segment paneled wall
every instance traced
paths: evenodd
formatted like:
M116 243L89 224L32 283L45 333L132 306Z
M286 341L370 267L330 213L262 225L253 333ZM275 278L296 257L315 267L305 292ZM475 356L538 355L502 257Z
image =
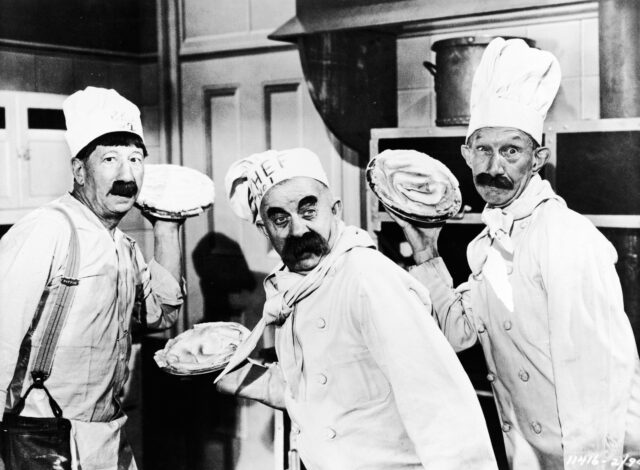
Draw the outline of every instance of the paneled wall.
M548 120L599 119L599 91L597 2L573 7L550 7L530 13L496 15L492 17L466 18L464 23L442 23L430 26L427 31L406 34L398 40L398 96L399 126L404 127L415 127L434 126L436 117L434 79L421 63L427 60L435 62L435 54L431 50L431 45L441 39L471 35L497 35L524 36L535 40L540 48L551 51L559 60L563 77L559 93L548 115Z

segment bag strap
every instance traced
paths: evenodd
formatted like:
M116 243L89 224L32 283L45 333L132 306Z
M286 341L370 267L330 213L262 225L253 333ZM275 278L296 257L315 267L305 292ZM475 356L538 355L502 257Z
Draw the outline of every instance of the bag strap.
M18 415L24 407L26 398L33 388L44 389L48 396L51 407L56 417L62 417L62 411L49 392L44 386L44 382L49 378L52 369L53 361L60 334L62 330L75 295L75 288L79 282L78 278L79 264L79 243L76 228L69 214L63 209L59 207L52 208L62 213L70 225L71 231L66 266L61 280L61 284L57 292L43 335L42 343L38 351L31 374L33 383L16 403L15 411Z

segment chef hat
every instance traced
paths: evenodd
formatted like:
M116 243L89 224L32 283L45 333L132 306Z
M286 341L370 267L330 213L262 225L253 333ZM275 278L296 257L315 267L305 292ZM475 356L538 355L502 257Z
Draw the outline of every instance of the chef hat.
M225 188L233 211L240 217L255 223L259 218L259 210L262 199L271 187L282 181L297 177L309 177L329 186L327 177L317 155L305 148L295 148L281 151L270 150L252 155L236 162L230 167L225 178Z
M510 127L522 130L541 143L544 120L559 88L561 77L560 67L555 57L549 52L529 47L523 40L496 38L487 46L474 76L470 102L470 119L467 135L467 139L475 130L485 127Z
M64 101L63 106L67 130L65 136L73 158L77 155L83 148L95 139L109 133L116 132L127 132L137 135L144 141L139 108L112 89L108 89L92 87L88 87L83 90L75 92Z

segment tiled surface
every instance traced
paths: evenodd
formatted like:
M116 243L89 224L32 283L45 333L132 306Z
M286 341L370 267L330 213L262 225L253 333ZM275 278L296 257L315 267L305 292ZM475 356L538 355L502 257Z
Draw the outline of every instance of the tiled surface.
M431 97L433 93L426 89L419 90L406 90L398 92L398 122L400 127L419 127L428 126L433 119L432 112L432 101Z
M570 78L562 80L560 87L553 104L548 113L547 120L548 121L577 120L581 118L581 78Z
M575 21L561 22L539 25L535 25L527 27L527 36L535 40L539 48L552 52L559 61L563 77L581 77L581 36L580 21Z
M397 73L398 81L398 89L427 88L433 88L433 78L423 64L424 61L433 61L429 38L423 37L398 39L397 50L398 71Z
M567 119L599 119L598 20L591 14L584 17L534 19L516 24L492 24L490 28L480 28L398 39L398 103L399 123L400 127L417 126L435 126L435 104L432 80L421 73L422 63L430 45L439 40L467 35L514 36L523 36L536 40L538 47L551 51L558 59L561 66L563 79L557 98L549 113L548 120ZM418 53L422 54L420 62L414 59Z
M586 19L581 21L581 36L582 58L582 72L583 76L599 75L599 55L598 32L598 20L594 18L592 19Z
M599 76L593 76L591 77L586 77L582 78L582 87L581 91L582 99L582 112L581 119L598 119L600 115L599 88Z

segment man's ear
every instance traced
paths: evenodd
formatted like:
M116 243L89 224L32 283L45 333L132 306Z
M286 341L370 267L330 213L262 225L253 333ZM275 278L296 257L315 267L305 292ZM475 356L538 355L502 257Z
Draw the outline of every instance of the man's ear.
M331 209L334 216L341 217L342 215L342 208L343 210L342 202L340 199L336 198L333 203Z
M85 182L86 172L85 163L83 159L76 158L74 157L71 162L72 169L72 173L74 178L75 183L82 186Z
M539 147L534 151L532 171L537 172L541 170L548 161L550 157L550 152L549 148L545 147Z
M467 166L471 168L472 150L466 145L462 145L460 149L462 155L466 162Z

